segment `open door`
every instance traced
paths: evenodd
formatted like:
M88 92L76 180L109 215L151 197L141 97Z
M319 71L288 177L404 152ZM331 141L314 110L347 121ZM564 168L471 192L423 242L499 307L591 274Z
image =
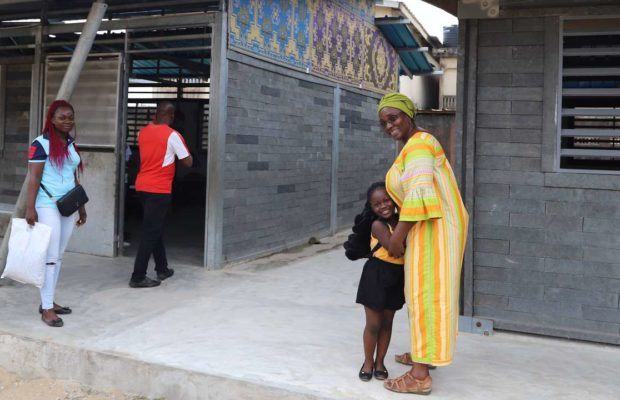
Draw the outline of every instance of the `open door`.
M80 180L90 199L87 205L88 221L86 225L75 230L68 247L69 251L105 256L115 256L117 252L117 232L119 157L119 100L121 80L121 54L107 54L99 56L90 56L85 64L70 102L74 106L76 115L76 142L84 163L84 173ZM46 60L45 109L54 100L69 62L69 56L48 56Z
M119 211L123 217L118 223L124 227L119 233L123 239L121 248L124 256L134 257L139 246L142 232L142 206L135 188L135 182L139 169L138 131L153 120L158 102L162 100L170 101L176 106L175 120L170 126L181 133L194 160L192 168L177 167L173 184L172 199L166 222L164 235L167 257L172 264L204 265L206 184L208 143L211 55L210 51L211 31L210 26L197 26L190 28L173 27L131 31L126 33L126 85L124 141L121 147L125 152L123 177L125 194Z

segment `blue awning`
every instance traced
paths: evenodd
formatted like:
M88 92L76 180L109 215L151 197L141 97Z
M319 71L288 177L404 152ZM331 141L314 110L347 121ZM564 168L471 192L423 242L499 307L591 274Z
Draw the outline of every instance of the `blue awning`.
M433 66L428 60L424 50L431 51L427 48L422 48L407 26L411 22L405 18L387 18L375 18L375 24L398 53L403 64L411 75L419 75L432 73L434 70ZM400 74L409 75L402 67Z

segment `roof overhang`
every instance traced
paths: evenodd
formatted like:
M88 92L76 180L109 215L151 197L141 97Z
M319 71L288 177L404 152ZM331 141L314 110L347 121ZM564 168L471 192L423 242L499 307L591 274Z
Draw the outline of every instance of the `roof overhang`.
M470 0L466 1L460 0L422 0L427 3L442 9L447 12L460 18L467 18L468 12L463 13L463 9L470 8L478 8L482 11L486 11L492 2L497 4L499 8L497 14L482 16L474 16L474 18L486 18L498 16L501 11L529 9L574 7L597 6L609 6L618 5L618 0L497 0L493 1L487 0Z
M445 11L455 16L457 16L458 8L458 1L456 0L422 0Z
M381 1L376 3L375 24L399 55L402 73L411 77L415 75L435 75L441 73L439 64L432 54L432 37L428 34L420 23L404 4L398 1Z

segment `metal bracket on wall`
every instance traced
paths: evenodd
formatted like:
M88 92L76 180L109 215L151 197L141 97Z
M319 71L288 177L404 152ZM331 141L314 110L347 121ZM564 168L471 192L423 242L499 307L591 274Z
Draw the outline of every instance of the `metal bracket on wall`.
M483 334L481 335L488 336L493 335L493 321L491 320L473 317L463 316L459 316L459 332Z
M457 14L459 19L471 19L494 18L498 18L500 10L499 0L460 0L458 3L458 10Z

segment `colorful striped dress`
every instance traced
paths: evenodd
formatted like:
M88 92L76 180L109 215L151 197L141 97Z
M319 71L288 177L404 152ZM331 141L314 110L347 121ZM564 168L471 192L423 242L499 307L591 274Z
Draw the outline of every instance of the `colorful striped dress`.
M387 174L386 186L390 195L400 208L400 221L416 222L407 236L405 258L405 296L409 317L411 340L411 354L413 361L440 366L450 364L453 358L455 341L458 328L460 277L469 217L465 208L451 167L439 142L429 132L417 132L407 142Z

